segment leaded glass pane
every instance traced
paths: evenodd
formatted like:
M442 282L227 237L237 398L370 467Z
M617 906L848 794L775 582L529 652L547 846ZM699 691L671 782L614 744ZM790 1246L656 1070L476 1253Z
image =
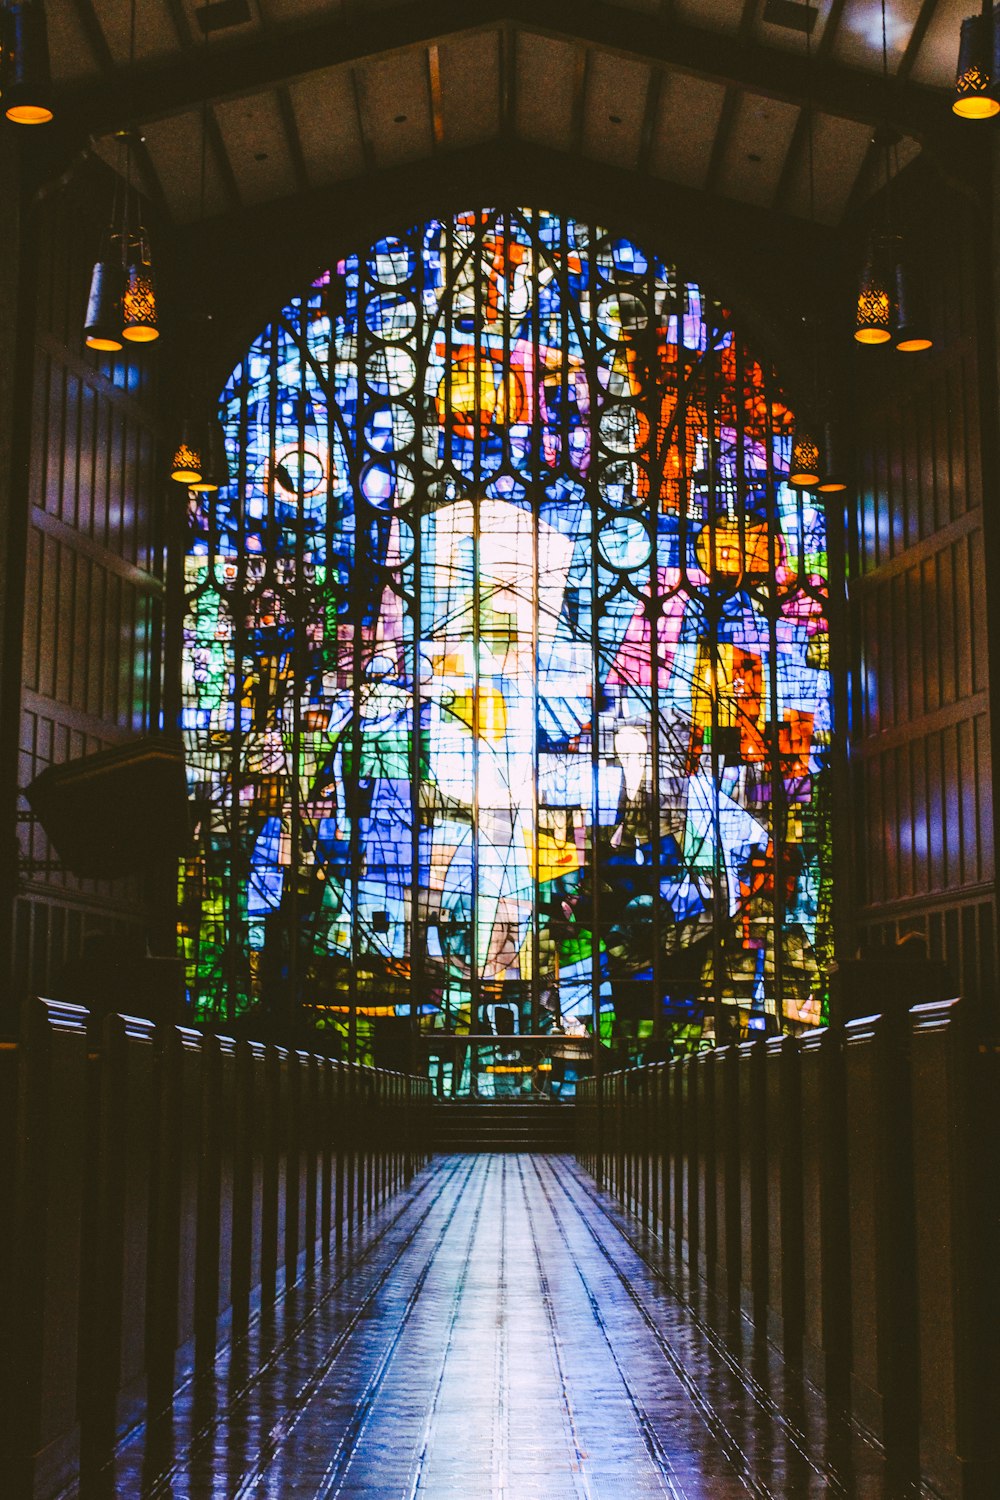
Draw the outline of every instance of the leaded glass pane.
M233 1017L255 1002L282 1013L302 1006L335 1030L355 1026L362 1047L378 1016L410 1016L423 1028L485 1029L505 1006L523 1031L597 1026L637 1047L652 1033L681 1047L750 1027L796 1027L817 1021L829 942L828 777L830 730L825 519L816 501L786 485L792 419L771 373L749 353L726 310L666 262L600 228L538 210L479 211L431 221L346 258L285 306L229 377L220 404L236 480L217 494L190 495L183 717L200 837L182 878L182 931L191 999L200 1014Z

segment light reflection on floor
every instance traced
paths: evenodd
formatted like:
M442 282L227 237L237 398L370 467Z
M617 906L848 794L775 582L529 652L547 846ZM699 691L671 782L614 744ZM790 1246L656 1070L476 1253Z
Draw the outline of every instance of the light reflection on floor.
M863 1498L890 1495L878 1454L849 1433L838 1446L813 1391L789 1376L769 1348L739 1348L740 1329L721 1335L701 1319L697 1293L679 1281L673 1296L666 1280L679 1274L656 1243L616 1213L569 1157L479 1155L441 1157L334 1260L305 1280L218 1360L213 1373L182 1391L169 1421L138 1432L120 1451L113 1476L107 1473L84 1493L177 1500L351 1500L603 1500L671 1496L681 1500L719 1500L748 1495L786 1500L829 1494Z

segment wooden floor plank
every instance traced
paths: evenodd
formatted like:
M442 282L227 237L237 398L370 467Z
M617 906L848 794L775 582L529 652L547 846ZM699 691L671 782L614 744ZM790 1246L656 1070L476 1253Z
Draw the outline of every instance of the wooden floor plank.
M568 1156L480 1155L440 1157L330 1262L307 1276L219 1357L214 1369L180 1391L171 1415L136 1432L120 1449L114 1466L75 1494L173 1500L517 1500L653 1500L727 1500L732 1497L890 1496L878 1452L854 1433L827 1423L819 1398L740 1325L714 1326L704 1294L665 1253L658 1241L622 1217Z

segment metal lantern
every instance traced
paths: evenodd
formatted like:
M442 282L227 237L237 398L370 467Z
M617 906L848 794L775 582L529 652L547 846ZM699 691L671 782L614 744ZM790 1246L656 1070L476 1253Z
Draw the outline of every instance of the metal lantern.
M823 447L820 468L820 477L817 489L822 493L836 493L848 489L848 473L843 454L839 430L835 422L827 417L823 430Z
M200 492L213 492L228 484L231 478L224 432L221 423L217 417L207 424L204 441L203 460L200 479L190 484L191 489Z
M53 120L52 95L46 17L41 0L14 0L6 8L2 16L3 57L0 84L2 88L4 113L14 123L30 125L44 124Z
M93 268L85 320L85 341L88 347L103 351L116 351L122 349L122 305L125 288L125 274L121 256L120 240L113 236L109 240Z
M857 293L855 340L862 344L875 345L889 342L892 336L893 297L890 278L886 272L885 256L873 246L869 250L862 272Z
M915 297L910 279L902 262L897 262L895 269L895 296L896 310L894 337L895 348L901 352L922 352L932 347L933 339L919 298Z
M820 455L819 444L808 425L797 425L795 429L789 473L789 483L800 488L812 488L818 484L820 476Z
M171 466L171 478L179 483L191 486L198 484L202 478L202 463L201 444L196 437L193 424L186 419L182 424L179 438Z
M126 283L123 298L123 337L131 342L151 342L159 337L156 285L148 239L145 229L140 228L130 244L126 273Z
M952 105L953 112L964 119L977 120L989 119L1000 112L997 85L1000 73L997 63L998 28L989 8L962 21L954 99Z

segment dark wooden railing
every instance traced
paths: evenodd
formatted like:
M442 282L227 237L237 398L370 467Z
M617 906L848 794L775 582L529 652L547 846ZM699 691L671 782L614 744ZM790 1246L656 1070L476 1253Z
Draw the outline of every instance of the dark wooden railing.
M1000 1114L997 1052L971 1037L961 1001L917 1007L897 1020L876 1016L795 1037L764 1039L583 1081L578 1088L578 1154L583 1165L708 1285L720 1314L745 1316L898 1460L950 1497L998 1493L997 1127Z
M53 1494L86 1463L98 1464L128 1427L167 1406L179 1378L213 1359L220 1341L245 1327L256 1312L337 1247L429 1159L429 1087L424 1080L279 1048L113 1014L100 1023L79 1007L34 999L26 1004L19 1041L0 1044L0 1491L12 1500Z

